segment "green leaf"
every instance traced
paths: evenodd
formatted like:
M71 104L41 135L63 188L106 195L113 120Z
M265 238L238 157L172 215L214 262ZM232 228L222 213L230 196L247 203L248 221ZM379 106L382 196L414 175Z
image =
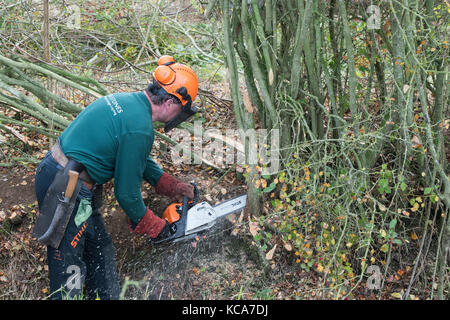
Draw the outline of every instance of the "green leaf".
M395 298L400 299L402 298L402 295L400 293L396 292L392 293L391 296Z
M402 182L400 185L400 189L404 192L405 191L407 187L406 183Z
M398 239L394 239L394 243L398 245L401 245L402 243L402 241Z
M431 193L433 189L432 187L428 187L424 189L424 195L427 195Z
M277 185L273 182L263 190L263 193L267 193L273 191L276 186Z
M384 244L380 249L382 252L386 253L387 252L389 248L388 244Z
M379 183L380 187L381 187L383 188L388 186L388 180L383 178L384 179L380 179Z
M397 221L398 220L394 219L392 220L391 220L389 225L389 229L392 230L394 229L397 223Z

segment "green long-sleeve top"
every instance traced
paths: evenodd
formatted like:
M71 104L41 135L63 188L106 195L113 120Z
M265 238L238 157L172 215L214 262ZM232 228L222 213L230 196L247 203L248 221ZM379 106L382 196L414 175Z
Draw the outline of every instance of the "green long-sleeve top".
M141 195L141 188L142 178L155 187L163 172L161 168L150 158L150 154L154 139L151 108L150 104L144 92L111 94L96 100L86 107L66 129L60 137L61 147L65 155L78 161L84 165L93 181L101 185L114 177L114 190L115 196L121 207L134 223L138 223L145 214L146 208Z

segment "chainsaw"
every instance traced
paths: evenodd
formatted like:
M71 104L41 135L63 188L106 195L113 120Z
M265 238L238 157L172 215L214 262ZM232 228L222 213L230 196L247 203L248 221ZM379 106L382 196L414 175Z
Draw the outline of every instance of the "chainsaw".
M152 244L172 243L195 238L204 233L215 225L218 219L231 214L239 212L245 208L247 195L243 195L232 198L212 207L207 201L198 202L199 196L199 191L196 185L192 183L194 187L194 197L191 202L185 195L182 203L171 203L165 210L162 217L168 221L171 225L171 235L159 241L150 240Z

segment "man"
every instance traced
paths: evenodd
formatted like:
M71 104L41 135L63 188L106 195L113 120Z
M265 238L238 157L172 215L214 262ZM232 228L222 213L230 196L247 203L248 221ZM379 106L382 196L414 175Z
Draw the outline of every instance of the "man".
M193 197L193 186L182 182L164 172L149 156L154 140L153 121L164 122L166 132L191 116L196 111L192 104L198 89L198 80L194 72L187 66L177 63L171 56L162 56L158 62L158 66L153 74L154 82L141 92L112 94L98 99L85 108L60 136L56 144L38 166L35 179L35 189L40 212L32 234L41 242L47 245L47 252L52 298L83 297L83 287L88 298L115 299L119 297L120 288L116 268L114 248L110 237L105 229L99 209L101 205L101 185L114 178L114 191L117 201L128 217L130 230L137 234L146 234L150 239L160 240L171 234L170 224L157 216L144 205L141 193L142 179L154 186L156 193L170 197ZM73 184L69 176L79 177Z

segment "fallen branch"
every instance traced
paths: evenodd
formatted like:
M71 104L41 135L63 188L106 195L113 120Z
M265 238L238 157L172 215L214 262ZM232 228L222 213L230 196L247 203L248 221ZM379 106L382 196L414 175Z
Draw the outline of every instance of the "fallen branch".
M36 164L40 162L41 161L37 159L32 157L14 157L10 159L13 162L1 163L0 162L0 167L11 167L17 165L17 163L31 163Z
M31 130L49 137L52 138L57 138L59 135L61 131L55 129L51 129L43 127L40 127L20 121L9 118L1 114L0 115L0 123L7 123L23 127L29 130Z
M89 85L89 84L93 85L97 88L95 89L91 89L103 96L108 95L108 91L97 81L96 80L89 77L85 77L77 75L60 68L58 68L52 65L43 63L40 63L39 65L51 71L75 82L80 83L82 86L84 83Z
M61 128L67 127L70 123L70 121L55 113L50 112L50 111L21 92L7 85L7 84L0 80L0 89L3 89L7 91L19 100L23 105L15 102L10 99L6 96L0 92L0 101L5 99L7 103L9 103L31 115L42 120L47 123L53 123L57 126Z
M32 146L36 144L32 142L26 137L19 132L13 128L5 125L0 124L0 128L1 128L10 132L25 144Z
M1 73L0 74L0 80L4 81L6 84L11 85L19 86L23 88L37 96L41 101L45 102L49 100L53 100L55 102L54 107L68 113L72 114L76 114L82 111L83 109L82 107L67 100L51 92L37 82L33 82L26 78L27 81L20 80L13 78L11 78ZM27 77L24 74L23 77Z
M1 63L7 66L13 66L19 68L19 69L30 70L41 73L65 84L95 97L98 98L102 97L103 95L92 89L73 81L66 78L39 65L33 63L22 61L21 62L17 61L7 58L0 54L0 63Z

